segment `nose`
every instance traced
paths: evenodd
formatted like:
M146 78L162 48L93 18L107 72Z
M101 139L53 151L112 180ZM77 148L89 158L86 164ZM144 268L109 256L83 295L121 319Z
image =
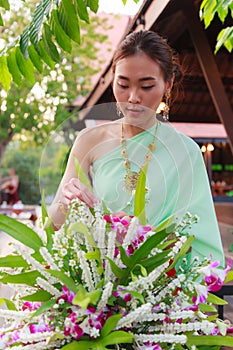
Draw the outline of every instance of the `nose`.
M137 89L133 89L129 91L129 95L128 100L129 103L134 103L132 104L140 103L141 101L140 95L138 90Z

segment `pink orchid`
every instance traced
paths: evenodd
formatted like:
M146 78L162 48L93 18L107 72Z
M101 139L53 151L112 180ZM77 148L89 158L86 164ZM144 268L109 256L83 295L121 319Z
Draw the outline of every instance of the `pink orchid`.
M196 305L198 305L200 303L205 303L206 300L208 296L208 288L205 286L200 284L200 283L196 283L194 284L195 288L196 292L197 292L197 296L194 296L192 299L193 303Z
M49 331L53 330L49 328L47 324L41 323L37 323L39 324L33 324L29 325L29 327L30 333L34 334L35 333L42 333L48 331Z
M22 309L23 311L27 310L32 311L36 310L43 304L40 302L29 302L27 301L23 304Z
M205 276L204 280L207 285L208 289L208 291L213 292L220 290L223 285L227 275L231 268L232 264L232 260L230 258L228 261L227 267L224 269L219 268L220 263L217 261L213 261L208 265L200 269L199 272Z

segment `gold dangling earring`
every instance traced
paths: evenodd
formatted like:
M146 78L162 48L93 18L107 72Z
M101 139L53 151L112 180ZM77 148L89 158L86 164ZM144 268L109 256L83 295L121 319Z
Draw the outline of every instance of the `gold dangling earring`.
M162 117L164 121L168 121L169 119L169 109L170 111L169 103L170 97L171 95L170 90L167 90L165 93L165 103L164 107L162 111Z
M122 117L122 113L119 107L118 103L116 103L116 111L119 118L121 118Z

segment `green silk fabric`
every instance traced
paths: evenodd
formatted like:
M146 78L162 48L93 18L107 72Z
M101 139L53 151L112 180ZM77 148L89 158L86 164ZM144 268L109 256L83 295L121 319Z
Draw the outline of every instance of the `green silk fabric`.
M211 253L214 259L218 259L223 267L224 265L224 257L220 234L216 217L206 169L201 152L198 145L190 138L180 133L166 123L159 122L159 125L156 137L155 146L149 166L147 174L147 185L148 191L146 197L146 213L148 224L156 226L172 215L178 222L186 212L199 216L199 222L190 229L190 233L195 235L191 256L209 257ZM120 146L106 153L95 161L93 165L93 185L94 191L98 198L104 201L107 207L113 212L124 211L130 215L134 215L134 209L133 196L123 190L124 184L124 178L126 171L123 165L123 159L121 153L121 146ZM144 157L148 150L148 145L152 141L155 128L155 126L127 140L127 145L128 157L131 163L131 170L138 171L144 162Z

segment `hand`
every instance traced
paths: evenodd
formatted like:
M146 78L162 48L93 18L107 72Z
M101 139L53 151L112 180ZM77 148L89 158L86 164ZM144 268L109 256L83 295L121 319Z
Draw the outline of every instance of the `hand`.
M64 198L65 199L61 201L66 205L69 205L72 200L77 198L81 201L87 204L87 206L92 207L99 201L95 196L92 191L91 191L81 182L77 178L73 178L67 183L66 183L62 189L62 191Z

